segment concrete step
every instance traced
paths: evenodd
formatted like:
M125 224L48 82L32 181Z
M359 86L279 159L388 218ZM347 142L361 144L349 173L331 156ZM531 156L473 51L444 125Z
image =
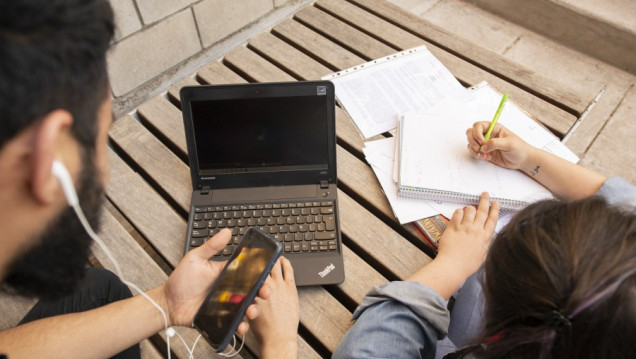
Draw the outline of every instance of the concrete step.
M636 74L636 0L535 0L531 1L523 0L469 0L468 2L510 21L580 52L596 58L620 69Z

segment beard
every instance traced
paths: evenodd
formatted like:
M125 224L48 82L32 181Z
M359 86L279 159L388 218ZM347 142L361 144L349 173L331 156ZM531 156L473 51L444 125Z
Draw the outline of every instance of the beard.
M9 268L1 289L11 294L44 299L54 299L72 293L76 288L78 284L85 276L92 240L80 222L72 208L68 205L59 216L48 225L47 229L34 243L38 243L13 262ZM80 204L91 226L98 231L100 213L104 199L104 187L100 179L99 172L86 150L84 154L83 166L78 179L78 196Z

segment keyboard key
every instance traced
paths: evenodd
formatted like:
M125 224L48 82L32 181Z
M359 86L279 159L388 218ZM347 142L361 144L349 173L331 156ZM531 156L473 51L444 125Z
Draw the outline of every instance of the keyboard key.
M201 229L206 228L208 227L207 222L203 221L197 221L193 222L193 229Z
M325 219L325 223L326 229L327 231L331 231L335 230L335 218L334 216L330 216L326 218Z
M194 229L193 231L192 229L192 233L191 237L193 238L196 238L207 237L209 232L207 231L209 230L201 229Z
M190 247L196 247L200 246L205 242L205 238L192 238L190 242Z
M321 207L320 210L320 214L327 215L335 213L333 207Z
M336 239L336 235L335 232L316 232L314 236L315 239L318 240L323 240Z

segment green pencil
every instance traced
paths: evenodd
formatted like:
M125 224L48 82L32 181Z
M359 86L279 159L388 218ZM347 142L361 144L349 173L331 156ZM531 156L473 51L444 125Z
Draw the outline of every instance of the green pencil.
M504 93L498 108L494 116L493 120L492 120L484 137L485 141L483 142L487 142L490 138L492 132L494 128L507 101L509 97L508 93Z
M507 101L509 96L506 92L504 94L497 110L492 121L491 122L484 137L484 143L488 141L494 128ZM481 145L477 154L477 158L479 159L481 155Z

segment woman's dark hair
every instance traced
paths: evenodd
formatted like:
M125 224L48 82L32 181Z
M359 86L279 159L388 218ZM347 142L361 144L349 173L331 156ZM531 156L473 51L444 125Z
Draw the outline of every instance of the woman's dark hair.
M55 109L65 109L73 115L72 131L77 140L87 149L93 149L97 132L96 114L99 107L109 94L105 55L112 37L114 29L112 8L107 0L13 0L0 2L0 147L27 127Z
M586 199L565 203L552 200L544 201L529 206L517 215L498 235L492 244L485 265L484 291L486 302L485 332L481 342L488 343L484 351L476 355L485 358L632 358L636 352L636 221L636 215L610 206L601 197L591 197Z

